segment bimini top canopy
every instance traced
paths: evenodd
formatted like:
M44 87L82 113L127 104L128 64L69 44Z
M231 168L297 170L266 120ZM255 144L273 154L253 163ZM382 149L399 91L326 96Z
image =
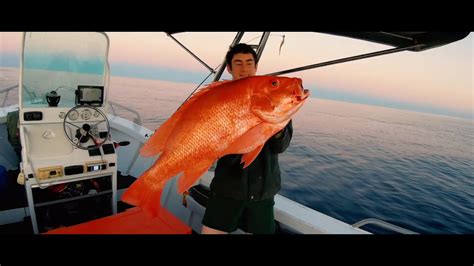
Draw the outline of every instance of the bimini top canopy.
M419 45L414 48L406 50L410 51L421 51L445 45L465 38L470 32L322 32L325 33L336 35L368 41L392 46L397 47L406 47L416 45Z
M405 51L411 51L418 52L442 46L462 39L469 35L470 32L319 32L324 34L328 34L362 40L386 45L394 47L389 49L343 58L313 64L266 74L269 75L279 75L291 73L336 64L378 56ZM220 69L216 72L175 39L185 49L208 68L212 73L216 73L213 81L219 80L225 67L225 62L221 64ZM269 35L269 32L264 32L258 45L253 45L256 49L258 62ZM231 46L239 43L244 32L238 32ZM173 39L172 35L180 32L165 32Z
M395 47L403 47L419 45L407 51L422 51L444 45L460 40L466 37L471 32L319 32L322 33L336 35L378 43L388 45ZM180 32L165 32L170 35Z

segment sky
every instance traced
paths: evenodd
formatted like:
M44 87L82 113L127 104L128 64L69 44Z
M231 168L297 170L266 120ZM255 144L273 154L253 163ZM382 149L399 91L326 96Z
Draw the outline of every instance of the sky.
M299 77L303 79L304 86L311 91L312 97L375 105L465 118L474 119L473 70L473 57L474 47L472 32L465 39L441 47L420 52L412 52L408 51L287 74L285 76ZM164 32L107 32L110 42L109 59L112 76L121 76L182 82L199 83L209 74L208 70ZM272 32L258 66L258 74L266 74L281 70L392 48L388 46L333 35L303 32ZM175 34L175 38L184 45L212 68L216 68L221 63L235 33L231 32L188 32ZM22 33L17 32L0 32L0 67L18 67ZM261 33L251 32L244 35L241 42L256 44ZM227 72L222 78L229 79Z

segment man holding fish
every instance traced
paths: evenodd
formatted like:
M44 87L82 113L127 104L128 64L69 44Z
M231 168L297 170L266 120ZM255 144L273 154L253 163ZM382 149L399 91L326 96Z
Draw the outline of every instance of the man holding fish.
M122 197L122 201L139 207L152 216L158 216L162 191L167 181L179 174L177 185L178 193L185 192L218 160L213 181L210 186L211 193L203 221L202 234L228 233L240 228L247 232L257 234L274 234L275 226L273 211L274 197L280 189L280 172L277 154L284 152L289 145L292 135L291 117L299 110L309 96L309 91L302 88L302 80L298 78L267 76L256 76L257 67L255 50L246 44L238 44L229 50L226 56L227 68L234 80L215 82L197 92L187 101L166 121L156 131L140 150L140 154L145 157L160 155L157 161L134 182Z
M289 145L293 130L291 119L287 126L267 141L254 161L247 168L243 169L244 165L240 163L242 155L236 154L227 155L219 159L215 171L215 176L210 186L211 191L204 218L202 232L204 234L220 234L233 231L239 228L250 233L273 233L275 229L273 206L274 206L274 196L280 189L280 172L278 158L278 153L284 152ZM255 75L257 70L257 56L254 50L248 45L241 43L230 49L226 56L227 69L234 81L240 79Z

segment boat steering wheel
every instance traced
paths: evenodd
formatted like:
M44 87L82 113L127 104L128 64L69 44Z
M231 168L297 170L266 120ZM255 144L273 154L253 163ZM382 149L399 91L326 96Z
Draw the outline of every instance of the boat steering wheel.
M63 122L63 128L69 142L75 147L85 150L90 150L98 148L106 142L110 135L110 127L109 122L105 114L99 109L95 107L87 105L79 105L72 108L65 114ZM94 145L86 145L91 139Z

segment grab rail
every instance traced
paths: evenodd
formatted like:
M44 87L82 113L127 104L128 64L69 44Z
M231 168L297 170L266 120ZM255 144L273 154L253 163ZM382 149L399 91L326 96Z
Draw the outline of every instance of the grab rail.
M19 85L18 84L4 89L2 89L0 91L0 96L3 93L5 93L5 96L0 107L4 107L9 94L10 90L12 90L16 88L18 88Z
M376 225L381 227L387 229L403 234L419 234L417 233L409 230L392 224L385 221L373 218L367 218L369 219L365 219L353 224L352 226L356 228L359 228L365 225L370 224Z
M142 126L141 118L139 114L139 113L132 109L126 106L113 102L109 100L108 102L112 110L112 114L117 116L116 112L115 111L114 106L116 106L126 110L136 115L136 118L133 119L133 122L138 125Z

